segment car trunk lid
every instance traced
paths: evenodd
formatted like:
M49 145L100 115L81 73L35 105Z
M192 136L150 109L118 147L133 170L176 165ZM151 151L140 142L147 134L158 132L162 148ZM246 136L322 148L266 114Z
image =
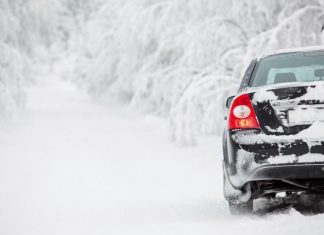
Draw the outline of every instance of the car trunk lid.
M250 93L251 98L255 112L260 123L260 127L265 134L272 135L295 135L311 126L316 122L324 122L324 84L321 82L312 83L294 84L293 83L281 84L276 86L260 89Z

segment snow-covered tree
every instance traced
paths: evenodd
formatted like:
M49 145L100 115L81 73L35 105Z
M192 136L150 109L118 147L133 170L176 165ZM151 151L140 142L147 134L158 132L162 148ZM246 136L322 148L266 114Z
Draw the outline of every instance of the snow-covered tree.
M75 64L74 79L79 85L95 95L102 95L111 99L117 98L130 103L133 107L167 117L170 121L170 135L173 140L182 144L195 144L198 135L219 134L222 130L225 97L233 93L237 88L246 65L253 57L265 52L285 48L321 44L321 29L324 22L323 0L304 1L300 0L265 0L261 1L245 0L220 1L208 0L175 0L171 1L143 0L111 0L109 1L98 1L99 10L92 9L85 19L82 35L75 43L83 50L74 51Z
M45 58L40 58L40 51L49 49L52 45L62 43L67 40L64 33L69 33L70 29L65 27L67 21L64 15L68 11L62 1L50 0L31 0L27 1L19 0L0 0L0 119L10 117L16 108L25 104L26 96L23 88L28 81L29 83L31 78L30 74L32 69L32 60L40 60Z
M64 76L69 77L81 87L96 96L103 96L109 99L119 99L139 109L169 118L171 139L181 144L195 144L198 136L210 134L221 134L222 128L225 96L235 93L247 63L257 55L277 49L322 44L321 30L324 22L324 0L259 0L125 0L0 0L0 90L0 113L5 115L9 110L23 102L22 88L32 67L30 61L51 62L60 58L60 63L65 65Z

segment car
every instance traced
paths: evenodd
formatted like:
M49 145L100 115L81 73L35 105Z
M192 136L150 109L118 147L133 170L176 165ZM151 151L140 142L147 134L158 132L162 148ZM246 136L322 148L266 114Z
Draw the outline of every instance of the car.
M227 112L225 119L226 125L223 137L223 159L224 197L228 202L230 211L234 214L253 213L253 201L262 198L268 198L285 197L310 193L324 194L324 47L314 47L280 51L270 54L264 55L252 60L244 75L239 89L236 95L228 98L226 102Z

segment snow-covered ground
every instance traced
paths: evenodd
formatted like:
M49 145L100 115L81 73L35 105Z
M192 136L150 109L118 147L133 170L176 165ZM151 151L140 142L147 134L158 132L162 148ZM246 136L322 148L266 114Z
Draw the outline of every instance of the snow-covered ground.
M215 137L202 140L199 147L187 148L180 148L169 142L164 121L152 116L143 116L116 105L99 104L69 84L51 76L39 86L29 89L29 101L26 111L22 112L15 121L2 125L0 129L0 235L7 235L54 235L142 234L184 235L221 234L308 234L312 229L312 234L322 234L324 215L306 217L293 210L261 217L234 217L229 214L226 203L222 198L221 155L221 140Z

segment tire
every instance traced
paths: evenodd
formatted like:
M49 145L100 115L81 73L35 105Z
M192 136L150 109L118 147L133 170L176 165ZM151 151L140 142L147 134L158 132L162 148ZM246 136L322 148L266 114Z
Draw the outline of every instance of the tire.
M297 201L294 206L294 208L302 214L307 215L312 215L323 214L324 212L324 194L314 193L302 193L299 197Z
M229 203L229 209L231 214L234 215L247 215L252 214L253 210L253 200L250 200L246 202L237 201L233 201L231 200L227 203Z
M228 179L225 168L224 161L223 164L223 190L225 199L228 201L230 213L234 215L237 215L252 214L253 210L253 200L251 196L252 193L250 185L245 185L247 186L243 190L235 189L231 184Z

